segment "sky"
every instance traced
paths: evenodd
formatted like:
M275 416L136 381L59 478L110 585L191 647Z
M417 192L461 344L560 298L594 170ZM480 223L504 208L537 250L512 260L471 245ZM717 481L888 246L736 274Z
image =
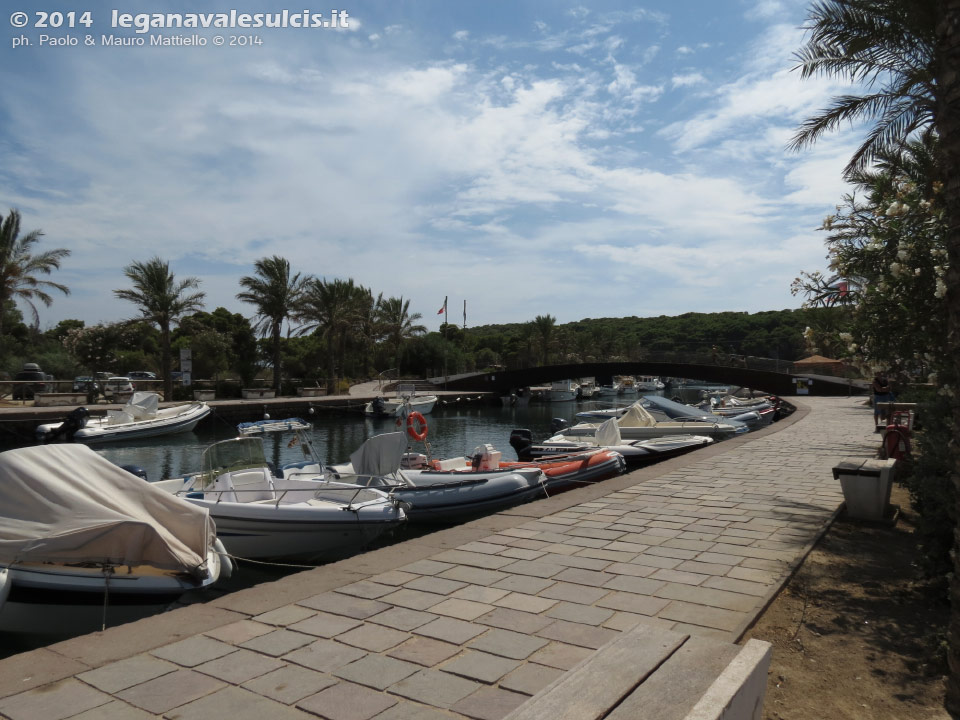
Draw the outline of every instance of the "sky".
M43 230L38 250L66 247L72 252L52 279L72 289L40 309L41 329L73 317L90 324L123 320L137 313L112 290L129 287L123 267L157 256L168 262L177 278L198 277L209 311L221 306L251 317L255 310L234 297L257 259L279 254L297 271L327 279L351 279L378 294L404 297L430 331L438 329L445 297L451 322L470 326L528 321L549 314L562 323L591 318L796 308L803 300L789 294L793 277L825 266L822 222L847 191L840 172L857 143L857 127L831 135L799 154L786 148L801 121L849 88L830 78L801 79L794 54L803 42L807 3L790 0L674 0L667 2L476 0L342 0L343 5L287 5L265 0L242 6L211 2L90 2L82 4L22 2L25 17L9 2L0 18L0 214L19 209L23 231ZM279 13L328 17L335 7L348 27L147 28L136 14ZM151 45L180 38L206 45Z

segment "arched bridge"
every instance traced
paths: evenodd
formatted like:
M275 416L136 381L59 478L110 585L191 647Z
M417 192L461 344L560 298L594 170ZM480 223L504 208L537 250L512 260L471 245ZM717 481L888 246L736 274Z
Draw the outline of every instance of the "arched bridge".
M517 388L546 384L558 380L592 377L600 384L609 384L615 375L647 375L695 379L713 383L750 388L758 391L784 396L803 394L820 395L847 395L865 391L868 383L864 381L796 371L792 363L760 358L745 358L737 364L719 364L670 361L646 361L549 365L525 369L452 376L447 378L433 378L432 382L451 390L506 393ZM770 367L750 367L767 363ZM798 393L798 388L807 390Z

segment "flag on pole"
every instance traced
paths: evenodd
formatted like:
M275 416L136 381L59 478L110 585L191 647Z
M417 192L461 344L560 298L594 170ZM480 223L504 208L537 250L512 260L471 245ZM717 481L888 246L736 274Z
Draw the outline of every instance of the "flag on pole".
M446 296L443 305L440 309L437 314L439 315L445 313L447 308L447 298Z

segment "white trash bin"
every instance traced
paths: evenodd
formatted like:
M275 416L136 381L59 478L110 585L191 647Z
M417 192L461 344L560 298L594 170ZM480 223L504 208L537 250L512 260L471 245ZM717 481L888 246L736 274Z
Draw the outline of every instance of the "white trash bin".
M878 521L884 518L889 503L896 460L892 459L882 460L870 459L866 460L843 461L833 468L834 477L840 481L848 514L851 518Z

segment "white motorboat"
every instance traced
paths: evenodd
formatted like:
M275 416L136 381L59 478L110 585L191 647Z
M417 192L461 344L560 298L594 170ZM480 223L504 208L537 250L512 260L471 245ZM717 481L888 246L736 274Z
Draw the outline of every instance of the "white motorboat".
M718 412L717 408L708 406L696 407L684 404L659 396L643 396L642 402L645 408L663 413L670 420L698 420L708 422L715 422L717 418L727 421L733 421L742 423L750 429L756 429L769 424L773 417L773 406L768 404L764 407L760 406L749 410L743 407L728 407Z
M656 376L643 375L635 377L635 385L638 391L643 392L662 390L665 388L664 383Z
M351 463L328 466L328 472L343 481L382 490L403 504L411 521L451 523L514 506L547 495L547 478L541 469L535 466L501 469L492 457L480 468L465 467L463 461L442 461L436 466L414 469L402 469L401 465L408 446L407 436L402 431L378 435L368 439L351 457Z
M671 435L689 434L704 435L717 439L729 437L750 430L745 424L731 420L715 417L711 420L678 420L658 421L638 402L634 402L616 421L621 437L628 440L647 439ZM583 422L568 428L562 428L562 435L570 437L594 436L599 424Z
M547 395L549 402L562 402L575 400L578 394L579 384L572 380L553 381L548 391Z
M328 480L321 463L315 460L310 441L299 433L290 443L300 442L306 459L302 462L285 466L280 477L275 476L266 460L262 437L240 437L215 443L203 451L201 472L181 478L158 481L154 486L207 510L216 523L217 533L231 554L240 558L294 558L310 561L326 559L359 549L406 520L405 513L398 503L382 491Z
M212 411L205 402L195 402L159 408L159 394L151 392L136 392L120 410L108 410L106 416L92 418L85 407L74 409L63 422L42 424L36 428L36 435L39 441L48 441L60 438L88 444L145 438L192 431L200 421Z
M610 385L602 385L598 386L598 397L615 397L621 394L621 387L619 382L614 382Z
M621 417L627 410L629 406L602 408L577 412L576 417L583 421L603 421L608 419Z
M300 418L295 417L277 420L267 419L256 421L239 423L237 426L238 431L241 436L261 435L266 433L277 432L307 431L312 430L313 425Z
M539 443L533 443L531 431L524 429L513 430L510 437L510 444L515 449L520 460L533 460L584 452L592 449L601 448L614 451L622 456L628 468L647 464L688 452L708 445L714 442L712 438L700 435L680 434L636 440L624 440L621 436L615 419L612 418L600 424L592 436L574 436L556 435Z
M406 453L401 460L401 468L414 469L449 473L459 476L488 472L492 470L527 471L533 468L541 470L546 477L545 489L550 493L573 484L598 481L621 474L625 471L625 461L618 452L602 448L593 448L574 453L535 459L531 458L521 461L503 461L501 452L496 450L489 443L476 447L471 455L440 460L431 460L423 453Z
M399 417L414 411L424 415L430 413L438 400L437 395L418 395L414 385L402 384L397 386L395 398L388 398L379 396L365 406L364 411L365 415L376 417Z
M60 635L77 635L134 620L165 608L187 591L207 587L232 569L208 512L165 494L83 445L58 444L15 449L0 454L0 632Z
M599 396L600 394L600 388L596 384L595 380L591 379L587 379L580 383L579 396L581 400L589 400Z

